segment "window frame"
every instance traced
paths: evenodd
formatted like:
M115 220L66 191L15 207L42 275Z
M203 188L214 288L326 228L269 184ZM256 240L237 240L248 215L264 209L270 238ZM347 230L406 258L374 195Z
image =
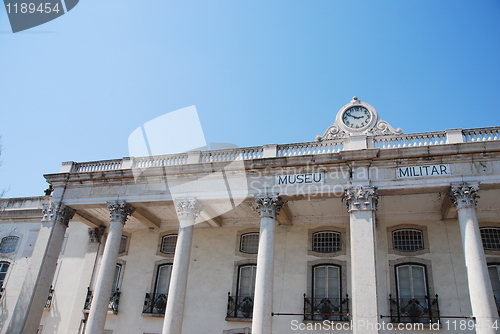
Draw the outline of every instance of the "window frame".
M246 232L248 233L244 233L239 236L240 245L239 246L239 252L241 253L253 255L257 255L258 253L259 242L257 242L257 251L253 253L254 252L246 252L242 250L243 242L245 237L248 236L255 236L255 234L258 238L258 241L260 241L260 232Z
M5 290L6 283L8 279L10 271L9 269L12 267L12 262L3 260L1 260L0 263L0 267L4 267L3 266L5 263L7 266L7 270L5 271L5 275L3 279L4 280L0 282L0 286L4 288ZM0 295L2 295L1 292Z
M334 226L322 226L315 228L308 230L308 255L312 255L314 256L323 258L328 257L336 257L342 255L346 255L346 249L349 247L348 242L346 239L346 229ZM334 232L340 234L340 249L339 251L323 253L323 252L314 251L314 234L319 232Z
M408 256L416 256L428 253L430 252L428 233L426 225L408 224L400 224L387 227L387 238L388 254L394 254L407 257ZM423 249L414 250L410 251L406 251L394 249L393 238L393 232L397 231L399 230L420 230L422 233L422 237Z
M162 236L160 240L160 244L159 251L163 254L169 255L172 256L175 254L175 250L177 243L178 237L178 233L174 233L170 234L166 234ZM170 237L172 237L175 236L175 243L174 248L172 252L165 252L162 250L164 241L165 238Z
M253 254L254 253L248 253L242 252L240 251L241 237L246 234L255 233L260 233L260 229L258 228L248 228L250 229L246 229L237 231L235 246L235 255L246 258L252 259L256 259L257 257L257 253Z
M482 222L484 223L479 223L479 231L481 235L481 229L486 228L499 228L500 230L500 223L487 223ZM483 250L486 256L487 255L500 255L500 250L493 250L485 249L483 244ZM482 238L480 234L480 236L482 242Z
M121 240L124 238L122 237L126 237L125 250L122 252L121 253L119 249L118 257L119 256L123 256L128 255L129 248L131 236L131 234L127 232L122 232ZM121 241L120 243L120 248L121 246Z
M170 235L176 235L178 236L179 231L177 230L166 230L168 231L161 232L158 239L157 250L156 256L157 255L170 260L167 261L173 261L173 259L175 255L175 248L173 253L165 253L161 251L162 241L163 243L163 238ZM177 245L177 240L176 243Z
M16 234L10 234L5 236L0 239L0 246L2 242L3 244L3 240L9 238L17 238L17 242L13 250L9 252L1 252L0 250L0 254L4 255L8 255L16 253L18 251L21 241L21 236L20 236Z
M491 262L487 261L488 276L490 279L490 283L491 281L491 276L489 276L489 268L494 266L497 268L497 272L499 277L499 282L500 280L500 263L497 258L496 261ZM495 295L495 292L493 291L495 301L499 315L500 315L500 291L499 294L499 298L497 299ZM493 288L493 283L492 285L492 290Z

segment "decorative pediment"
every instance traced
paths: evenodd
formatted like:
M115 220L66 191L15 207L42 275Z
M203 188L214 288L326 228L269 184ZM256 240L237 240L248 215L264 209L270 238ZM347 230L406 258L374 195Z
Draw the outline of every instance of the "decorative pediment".
M397 135L402 133L402 129L400 128L395 129L388 123L379 118L378 114L375 108L368 103L360 101L357 97L353 97L352 101L348 104L342 107L337 114L335 123L328 128L322 136L316 136L316 141L323 141L349 137L359 135L373 136L386 135Z

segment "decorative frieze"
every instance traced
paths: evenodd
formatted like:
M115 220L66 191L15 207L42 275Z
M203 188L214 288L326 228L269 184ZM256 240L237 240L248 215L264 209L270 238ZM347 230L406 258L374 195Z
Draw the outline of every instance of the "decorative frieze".
M203 209L203 205L195 198L184 198L180 199L176 199L175 204L177 212L179 219L186 219L190 220L195 221L198 215Z
M469 184L464 182L459 185L452 185L450 189L450 198L456 207L458 209L467 207L471 207L475 208L477 205L477 198L479 198L478 194L479 186L478 184Z
M110 213L110 220L113 221L118 221L124 224L130 215L133 213L134 209L131 205L123 201L124 202L115 201L117 202L112 202L108 203L108 209Z
M377 187L369 187L365 188L361 186L358 187L352 187L345 189L344 194L343 200L346 204L348 208L348 212L355 211L373 211L377 210L378 198Z
M282 198L277 195L279 194L271 195L268 194L264 195L260 195L255 197L257 211L260 213L260 217L267 217L276 218L277 215L283 204Z
M66 226L68 226L69 221L72 219L75 213L75 210L67 206L60 202L54 203L56 202L51 202L48 204L44 204L42 211L43 215L42 222L54 221L58 222Z

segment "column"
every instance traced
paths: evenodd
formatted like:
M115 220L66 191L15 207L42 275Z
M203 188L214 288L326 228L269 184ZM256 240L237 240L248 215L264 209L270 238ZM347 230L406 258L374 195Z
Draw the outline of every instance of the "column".
M47 299L50 286L52 283L65 232L69 222L76 211L60 203L56 203L52 202L44 206L42 224L34 249L18 300L8 327L6 333L9 334L31 334L37 331Z
M479 188L477 184L470 185L465 182L459 185L451 185L450 197L457 209L460 227L469 287L469 291L473 316L475 317L477 326L476 334L492 334L497 332L491 326L498 317L496 306L489 276L476 213L477 198L480 198L477 194Z
M256 196L255 200L260 214L260 229L255 288L253 313L252 328L252 334L272 334L273 290L274 266L275 233L276 231L276 217L282 205L281 198L277 195L264 195L262 196Z
M96 281L89 316L85 333L88 334L99 334L103 333L104 329L114 276L122 233L125 222L132 213L134 209L128 204L124 202L115 202L107 203L110 214L110 224L101 262Z
M377 188L357 186L359 187L346 188L343 200L346 202L350 216L351 263L351 270L353 331L354 334L358 333L369 334L378 333L377 327L379 315L377 301L376 262L376 244L375 221L375 213L378 201Z
M202 206L200 202L194 198L175 199L175 204L180 225L177 240L169 289L162 334L181 334L182 330L183 318L189 266L192 240L194 226L197 216L202 211Z

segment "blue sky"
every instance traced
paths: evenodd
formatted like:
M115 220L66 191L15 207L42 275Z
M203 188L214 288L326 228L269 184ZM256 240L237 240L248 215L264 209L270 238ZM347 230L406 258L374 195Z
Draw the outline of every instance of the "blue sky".
M301 0L242 1L105 1L81 0L73 10L53 21L26 31L12 34L4 8L0 9L0 132L3 146L0 187L10 188L6 197L42 195L47 185L42 174L58 172L62 161L90 161L128 157L127 140L132 131L145 122L169 112L195 104L208 142L228 142L241 146L311 141L333 123L338 110L355 95L374 106L382 118L407 133L500 125L500 114L497 100L500 96L500 2L496 0L484 1L373 0L369 1Z

